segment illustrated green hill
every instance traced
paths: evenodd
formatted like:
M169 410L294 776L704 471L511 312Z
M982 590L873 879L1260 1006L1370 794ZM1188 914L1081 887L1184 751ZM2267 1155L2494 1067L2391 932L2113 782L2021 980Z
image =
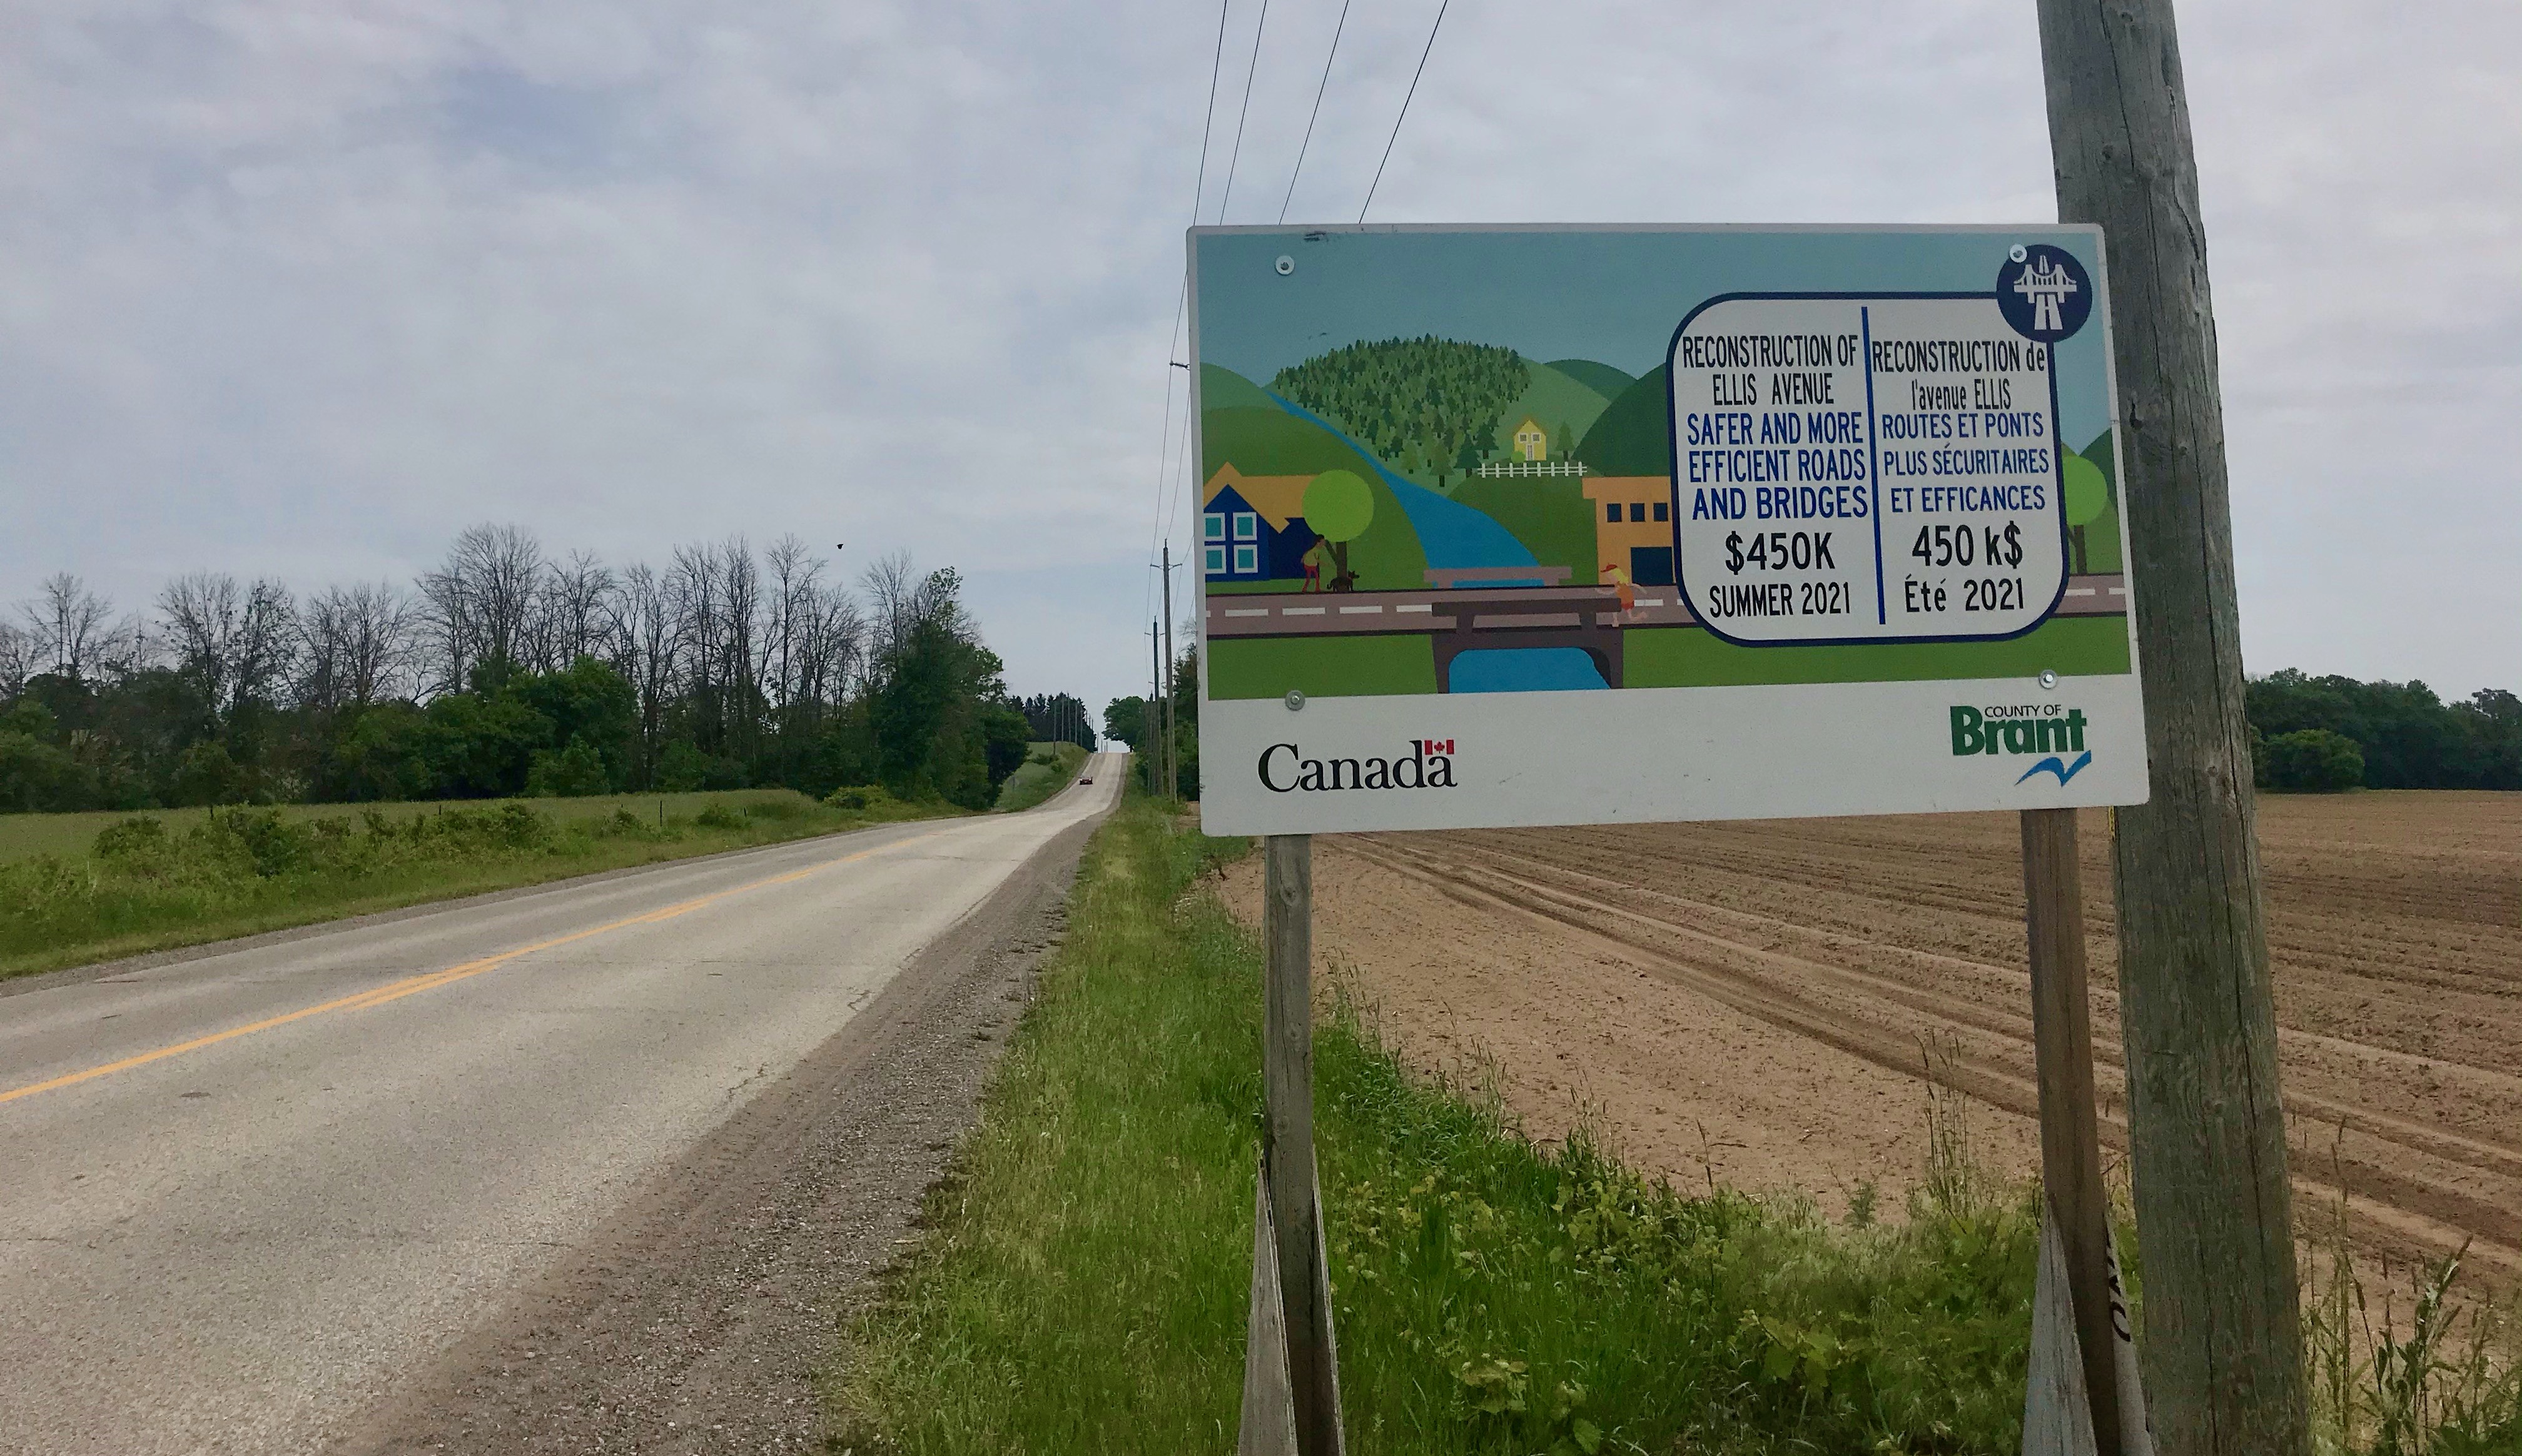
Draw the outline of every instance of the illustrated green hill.
M1581 357L1549 361L1547 366L1574 380L1608 400L1615 399L1636 382L1634 377L1612 366Z
M1611 476L1672 476L1674 467L1671 450L1665 366L1659 365L1627 387L1596 419L1578 446L1577 457L1597 473Z
M1569 566L1571 585L1594 585L1597 566L1593 502L1583 496L1581 481L1574 477L1537 478L1471 478L1458 486L1450 498L1491 517L1513 535L1541 564Z
M1253 408L1273 410L1279 408L1263 390L1241 375L1221 366L1203 363L1200 367L1200 402L1203 409Z
M1561 428L1565 426L1571 441L1581 438L1610 403L1609 398L1554 366L1525 361L1530 381L1523 393L1503 410L1493 433L1493 447L1497 458L1512 453L1514 429L1526 417L1534 418L1550 433L1555 452Z

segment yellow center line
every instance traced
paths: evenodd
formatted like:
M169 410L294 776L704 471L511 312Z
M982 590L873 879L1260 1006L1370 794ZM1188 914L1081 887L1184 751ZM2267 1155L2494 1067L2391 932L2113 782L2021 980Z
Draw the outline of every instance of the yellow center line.
M488 972L531 955L629 927L660 922L754 890L794 882L821 871L927 840L950 831L939 829L723 890L656 910L402 979L319 1004L152 1050L0 1093L0 1104L78 1084L325 1013L368 1009Z

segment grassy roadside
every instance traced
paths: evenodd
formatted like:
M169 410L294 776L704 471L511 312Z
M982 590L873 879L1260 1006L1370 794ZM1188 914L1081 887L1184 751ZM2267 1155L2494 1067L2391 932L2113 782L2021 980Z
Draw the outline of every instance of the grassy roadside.
M1489 1104L1406 1077L1357 1017L1340 1015L1318 1038L1319 1136L1349 1431L1362 1449L1424 1452L1811 1447L1996 1452L2017 1446L2035 1231L2026 1198L1944 1178L1903 1223L1830 1227L1808 1209L1647 1185L1583 1140L1554 1151L1523 1142ZM892 1277L882 1303L856 1326L834 1393L843 1448L920 1451L1179 1451L1232 1446L1239 1395L1259 1079L1257 948L1196 880L1238 848L1170 828L1147 802L1132 801L1099 834L1081 876L1065 944L950 1182L930 1198L924 1244Z
M1933 1162L1903 1220L1881 1220L1863 1198L1841 1225L1794 1203L1647 1184L1584 1139L1551 1151L1524 1142L1489 1101L1406 1076L1358 1016L1343 1010L1317 1034L1318 1132L1349 1436L1360 1451L1473 1453L1729 1451L2010 1452L2018 1450L2036 1229L2032 1189L1994 1187L1976 1167L1957 1101L1928 1102ZM1133 798L1097 836L1071 903L1070 931L949 1180L929 1197L922 1239L850 1329L829 1391L835 1452L1171 1452L1232 1448L1239 1397L1259 1083L1258 949L1199 881L1243 844L1204 840ZM2394 1314L2388 1273L2368 1285L2341 1250L2307 1322L2321 1456L2522 1456L2522 1377L2495 1309L2452 1310L2447 1270L2421 1271Z
M821 804L787 789L724 795L640 796L613 804L608 815L584 799L432 805L429 812L229 810L216 817L111 816L77 855L45 853L0 865L0 978L608 870L849 830L883 822L962 813L945 804L904 804L877 790L846 790ZM693 812L673 813L675 797L708 799Z
M997 813L1016 812L1036 806L1073 781L1090 755L1084 747L1073 743L1042 741L1031 744L1026 761L1005 779L994 807Z

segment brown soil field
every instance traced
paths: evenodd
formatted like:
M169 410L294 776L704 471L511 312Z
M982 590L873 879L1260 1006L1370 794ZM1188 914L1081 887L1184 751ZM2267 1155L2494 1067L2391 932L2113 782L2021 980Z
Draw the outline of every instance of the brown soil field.
M1551 1140L1587 1121L1644 1172L1806 1194L1834 1212L1866 1184L1892 1209L1925 1169L1925 1062L1934 1044L1934 1080L1962 1094L1975 1155L2003 1178L2036 1171L2037 1142L2017 819L1996 814L1318 837L1315 952L1326 980L1351 983L1402 1057L1422 1069L1491 1083L1530 1133ZM2266 796L2259 808L2299 1227L2309 1236L2331 1224L2343 1197L2354 1243L2390 1258L2427 1257L2470 1245L2469 1268L2500 1283L2522 1274L2522 794L2369 792L2337 797ZM2126 1149L2107 811L2086 811L2079 825L2104 1140L2116 1160ZM1224 893L1247 922L1258 916L1257 856L1232 870Z

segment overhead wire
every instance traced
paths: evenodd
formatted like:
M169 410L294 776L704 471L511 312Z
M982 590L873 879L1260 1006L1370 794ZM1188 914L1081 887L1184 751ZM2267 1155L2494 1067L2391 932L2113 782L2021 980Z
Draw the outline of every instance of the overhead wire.
M1284 221L1318 117L1349 11L1351 0L1344 0L1335 28L1312 109L1278 219L1281 224Z
M1244 92L1238 111L1238 120L1217 217L1219 224L1225 219L1239 162L1239 152L1254 87L1258 59L1266 32L1269 0L1262 0L1256 23ZM1177 491L1166 494L1160 533L1161 540L1170 540L1184 491ZM1187 465L1191 424L1187 418L1181 440ZM1190 393L1186 391L1186 409L1190 402Z
M1239 112L1235 143L1230 155L1230 164L1217 220L1223 224L1233 186L1252 92L1257 64L1266 28L1269 0L1262 0L1247 70L1246 85Z
M1387 145L1361 209L1358 221L1363 224L1400 131L1421 77L1451 0L1440 0L1440 6L1417 70L1407 92Z
M1166 484L1172 470L1174 344L1181 331L1187 300L1188 273L1178 288L1177 308L1167 341L1166 393L1158 470L1155 481L1155 496L1151 504L1151 532L1148 552L1150 567L1156 564L1159 543L1169 527L1166 518ZM1205 165L1212 139L1217 89L1222 73L1223 45L1233 0L1221 0L1219 28L1213 54L1211 82L1204 113L1202 140L1197 167L1191 222L1196 226L1205 183ZM1143 593L1143 612L1152 605L1153 585L1148 583Z

